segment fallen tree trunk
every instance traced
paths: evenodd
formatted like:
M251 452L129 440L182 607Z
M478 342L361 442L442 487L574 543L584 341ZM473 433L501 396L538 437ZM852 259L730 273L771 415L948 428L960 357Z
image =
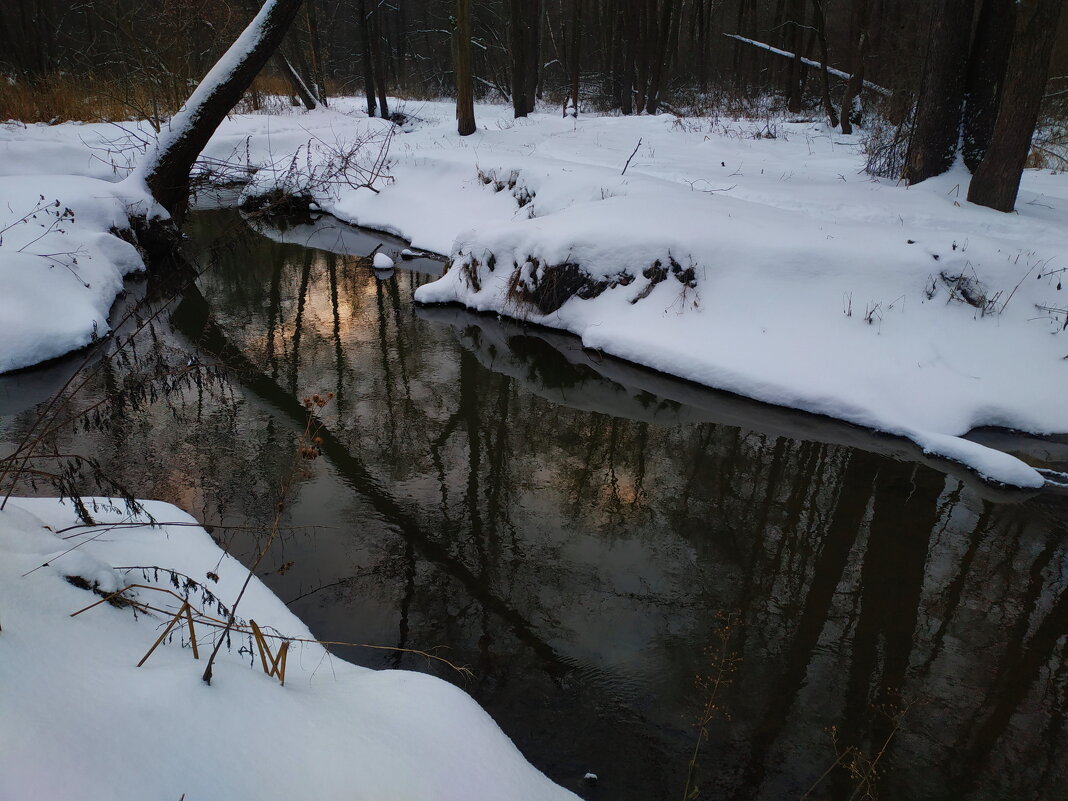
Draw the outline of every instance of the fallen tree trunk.
M314 110L317 105L316 99L296 69L280 49L275 53L277 66L281 69L289 81L293 90L307 110Z
M735 34L725 33L724 36L786 58L795 59L797 54L770 45ZM825 69L830 74L848 81L853 78L851 74L828 66L812 59L803 57L799 60L805 65L819 69ZM864 88L885 96L891 96L893 91L866 80L862 84Z
M302 4L302 0L265 0L258 14L208 73L184 105L172 118L158 137L154 147L130 178L143 181L153 198L166 209L176 226L181 224L188 202L190 171L195 161L221 122L232 109L278 47L292 20Z

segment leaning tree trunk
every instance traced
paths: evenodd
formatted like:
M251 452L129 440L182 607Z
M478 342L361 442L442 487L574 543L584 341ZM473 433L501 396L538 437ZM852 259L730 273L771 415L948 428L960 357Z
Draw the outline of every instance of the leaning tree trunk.
M981 162L993 134L1001 88L1013 40L1015 0L983 0L970 56L966 81L966 90L962 126L962 154L967 166L974 172Z
M257 15L205 77L184 105L171 119L167 127L160 134L154 147L131 178L143 180L152 195L170 214L175 224L181 224L188 202L190 171L195 161L219 125L275 51L300 7L302 0L266 0Z
M915 128L911 139L905 176L909 184L915 184L945 172L951 167L957 153L971 31L975 0L941 0L934 9L931 25L929 46L926 58L926 79L919 101Z
M471 17L471 0L457 0L456 5L457 12L454 50L455 72L457 91L456 110L458 133L462 136L473 134L476 130L474 111L472 54L471 47L472 26Z
M1064 0L1017 0L1015 33L1006 71L997 118L989 147L970 184L968 201L1004 212L1011 212L1014 208L1022 172L1028 155L1045 87L1056 34Z
M314 110L317 106L317 102L311 91L292 64L284 54L280 47L275 54L276 65L289 81L293 90L300 99L307 110Z

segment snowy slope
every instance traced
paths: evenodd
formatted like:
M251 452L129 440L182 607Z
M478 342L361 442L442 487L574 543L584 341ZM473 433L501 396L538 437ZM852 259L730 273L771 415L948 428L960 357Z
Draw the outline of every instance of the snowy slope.
M330 656L317 644L293 643L283 687L236 649L249 644L244 636L234 636L234 651L222 650L210 687L199 679L205 662L195 661L184 634L160 646L142 668L134 667L159 634L163 615L152 617L104 604L73 618L68 615L100 598L65 581L67 575L79 576L108 593L134 581L173 589L168 573L126 569L122 566L162 566L194 578L227 604L235 597L248 571L222 552L192 518L171 505L145 501L145 510L163 525L106 525L132 522L125 513L98 505L91 510L99 526L61 531L77 522L71 506L52 499L12 499L0 516L0 760L0 799L144 800L149 799L327 799L484 801L574 799L528 764L501 731L467 694L443 681L413 672L367 670ZM307 628L255 578L237 612L289 637L311 638ZM141 588L138 599L177 609L175 598ZM197 608L209 607L198 587L189 594ZM209 633L203 626L197 632L203 661Z

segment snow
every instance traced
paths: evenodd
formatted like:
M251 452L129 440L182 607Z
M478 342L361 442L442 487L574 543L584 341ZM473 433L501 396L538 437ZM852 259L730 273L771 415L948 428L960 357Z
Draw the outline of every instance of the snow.
M151 207L151 199L97 178L71 175L0 176L0 344L0 373L36 364L84 346L109 331L107 315L115 296L122 290L124 276L144 268L138 249L112 232L128 228L131 209Z
M373 268L376 270L391 270L394 266L394 261L384 253L379 252L375 254L373 261Z
M417 290L419 303L453 302L571 332L587 346L701 384L908 438L933 456L962 462L994 482L1031 487L1044 483L1039 473L1014 457L961 438L976 426L997 426L1039 434L1068 432L1068 336L1063 329L1065 301L1057 272L1068 264L1068 175L1026 170L1015 214L1003 214L967 203L968 174L962 166L912 188L863 174L862 134L845 137L820 122L757 119L592 116L567 119L544 113L513 121L509 107L479 105L477 134L457 138L451 102L396 103L411 121L393 137L386 163L369 188L362 186L390 124L364 115L356 98L337 98L328 109L289 115L234 115L221 125L204 156L256 172L247 195L303 186L315 207L348 221L400 236L415 250L447 254L453 265L441 279ZM95 126L55 126L40 132L71 173L103 175L100 150L75 145L108 136ZM614 285L594 296L540 309L521 300L563 264L573 264L586 281ZM0 132L0 152L26 153L33 136L18 128ZM961 283L985 287L991 314L959 301ZM331 169L359 141L358 179Z
M169 569L194 579L227 604L235 598L248 570L220 550L194 519L167 503L142 502L156 526L101 499L85 499L98 526L69 529L78 522L69 501L14 498L0 514L0 683L5 689L0 708L0 799L139 800L149 798L325 798L460 801L575 799L528 764L504 734L465 692L439 679L413 672L365 670L332 656L316 643L292 642L284 686L262 672L243 635L233 636L234 650L221 649L210 687L200 680L211 634L205 625L196 625L201 661L195 661L184 629L160 646L140 669L136 665L158 636L167 617L102 604L73 618L69 615L101 598L68 582L65 576L78 576L107 594L134 582L173 590ZM255 577L237 612L288 637L311 639L308 629ZM175 612L181 602L166 593L136 588L136 599ZM207 612L199 586L188 592L193 605ZM159 566L169 570L133 570L128 566Z

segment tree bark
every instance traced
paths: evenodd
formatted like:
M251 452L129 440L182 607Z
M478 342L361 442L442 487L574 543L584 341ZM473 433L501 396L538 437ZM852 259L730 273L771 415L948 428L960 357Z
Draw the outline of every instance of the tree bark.
M526 93L528 104L527 109L528 113L534 112L536 100L540 95L542 34L545 11L545 0L524 0L524 6L528 9L529 17L527 24L528 42L526 53L527 82Z
M580 0L572 0L572 26L570 36L570 43L568 56L570 72L570 103L572 115L577 118L578 110L580 75L581 37L581 13ZM567 106L563 116L567 116Z
M911 140L905 176L909 184L915 184L944 172L951 167L957 152L972 20L974 16L975 0L940 0L934 11L930 27L930 41L926 61L926 82L919 100L916 123Z
M989 147L970 184L968 201L1004 212L1012 212L1017 197L1021 175L1030 147L1047 80L1054 41L1063 7L1063 0L1017 0L1015 31L999 105L998 113Z
M476 130L473 102L473 76L471 42L472 31L471 12L471 0L456 0L456 25L454 51L454 67L457 94L456 109L458 132L462 137L473 134Z
M621 88L621 112L625 115L632 115L634 108L634 91L635 73L637 61L638 35L638 10L636 6L636 0L630 0L625 9L624 29L625 47Z
M962 154L967 166L974 172L981 162L993 134L1001 88L1012 44L1014 25L1015 4L1013 0L983 0L968 66L962 128Z
M382 32L381 17L383 10L380 5L372 13L369 19L371 54L374 61L374 71L375 87L378 97L378 103L382 118L389 118L386 85L386 70L383 50L385 43Z
M788 110L795 114L800 113L802 109L802 53L803 45L801 31L803 11L802 0L790 0L787 6L785 25L787 26L786 49L794 54L791 60L787 74L787 88Z
M324 107L328 107L328 101L326 85L326 74L320 42L318 19L315 7L315 0L309 0L304 7L309 36L309 48L311 73L314 85L315 95Z
M676 0L661 0L661 16L657 29L658 36L654 45L655 49L652 59L652 66L646 103L646 113L651 114L656 114L659 107L661 93L665 82L664 77L666 70L667 52L672 30L672 13L678 13L675 9Z
M820 48L820 83L822 103L831 128L839 127L839 117L834 107L829 88L829 78L827 66L829 58L826 34L826 22L823 7L824 0L813 0L814 23Z
M524 0L510 0L510 30L512 95L514 118L527 117L529 104L527 98L528 78L526 60L526 51L529 40L526 23L524 5Z
M843 94L840 116L841 131L845 134L851 134L853 130L852 124L854 104L863 86L868 40L868 28L870 16L870 0L860 0L854 9L853 24L853 33L856 43L851 73Z
M312 93L280 48L275 54L276 65L289 81L294 92L300 99L306 109L311 110L316 109L317 103Z
M374 71L371 44L371 33L365 0L359 0L358 10L361 35L363 47L362 62L368 117L376 117L377 107Z
M301 5L302 0L266 0L257 15L207 75L158 138L156 144L136 173L145 183L152 195L170 214L175 224L180 225L188 203L190 170L211 136L276 50Z

